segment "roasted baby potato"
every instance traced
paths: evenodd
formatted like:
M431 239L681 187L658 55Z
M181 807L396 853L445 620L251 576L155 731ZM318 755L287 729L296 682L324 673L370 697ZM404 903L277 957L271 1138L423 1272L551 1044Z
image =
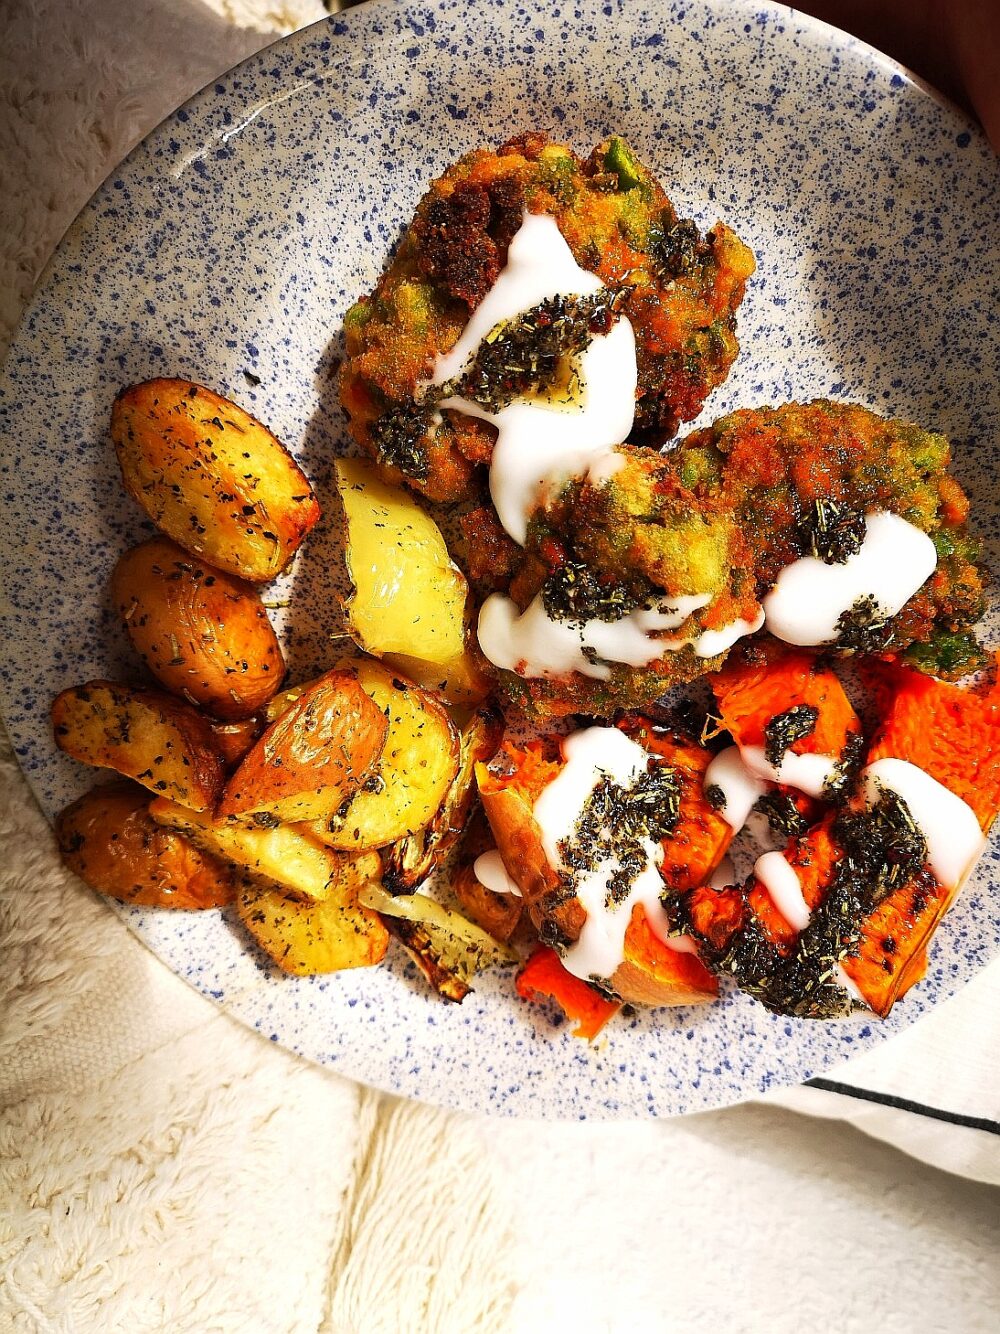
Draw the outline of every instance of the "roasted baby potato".
M187 704L161 692L98 680L63 691L52 704L51 715L56 744L74 759L98 767L109 768L136 781L154 793L165 795L197 811L214 807L224 784L224 766L209 721Z
M355 796L326 820L314 822L310 829L330 848L349 850L386 846L424 827L435 817L459 768L459 733L438 699L372 659L355 659L351 665L357 678L387 719L389 729L378 765Z
M498 711L490 705L483 705L465 725L460 735L460 764L450 787L433 819L422 829L396 843L386 852L383 880L388 890L395 895L412 893L442 860L464 829L476 794L474 774L476 764L487 761L496 753L503 736L503 721Z
M381 754L388 729L386 718L351 670L333 670L314 682L259 738L227 782L218 810L218 816L271 817L280 821L299 822L329 819L358 789L372 771Z
M340 459L336 465L337 484L346 515L346 564L355 589L345 606L348 630L361 649L393 664L421 686L440 690L450 702L470 704L485 698L489 685L466 633L467 582L450 558L441 530L412 497L384 483L371 465L355 459Z
M149 814L158 823L181 831L197 846L226 859L258 878L267 880L286 891L310 900L325 899L335 892L341 894L379 877L381 868L377 855L373 853L349 856L330 851L297 826L285 825L255 827L232 818L216 820L209 814L192 811L168 800L158 799L151 803Z
M271 432L242 408L203 387L182 379L155 379L121 390L112 409L111 432L127 491L140 504L158 528L189 551L230 574L256 583L270 581L287 566L299 545L319 518L319 507L311 487L293 459Z
M181 834L158 824L149 816L150 795L132 784L116 783L94 788L59 813L54 824L63 863L99 893L135 905L190 909L214 908L231 902L236 894L237 876L233 868L198 848Z
M287 897L279 891L257 885L246 885L237 898L237 910L241 920L256 941L282 971L300 976L374 965L382 960L388 948L389 935L378 914L359 905L355 891L332 895L320 901L308 902Z
M263 729L264 723L259 717L255 716L247 719L227 722L211 721L213 736L225 764L230 769L235 768L251 748Z
M166 538L156 537L122 554L111 578L111 593L134 647L162 686L224 720L246 719L263 706L279 688L285 668L278 641L257 590L243 580L215 569Z

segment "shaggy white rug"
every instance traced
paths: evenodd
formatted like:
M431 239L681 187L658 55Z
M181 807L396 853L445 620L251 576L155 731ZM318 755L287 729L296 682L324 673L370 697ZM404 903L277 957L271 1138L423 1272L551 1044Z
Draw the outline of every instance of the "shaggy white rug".
M1000 1223L997 1192L916 1164L850 1128L759 1105L663 1124L548 1126L467 1118L378 1095L303 1062L240 1027L166 971L98 900L58 867L50 835L4 745L0 752L0 1330L101 1334L112 1331L464 1334L468 1331L797 1331L805 1326L868 1331L876 1312L880 1330L995 1330L1000 1312L995 1253ZM88 194L142 133L209 78L286 30L322 15L320 0L28 0L0 7L0 348L47 254ZM911 1034L852 1067L850 1081L982 1117L984 1092L997 1116L998 983L987 976ZM797 1106L849 1119L927 1159L987 1181L1000 1177L993 1137L874 1105L797 1091L784 1096Z

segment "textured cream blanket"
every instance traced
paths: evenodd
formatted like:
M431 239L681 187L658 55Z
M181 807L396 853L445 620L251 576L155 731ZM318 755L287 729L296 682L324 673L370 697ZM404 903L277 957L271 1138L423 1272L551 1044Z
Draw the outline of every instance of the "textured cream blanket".
M759 1105L662 1124L499 1124L397 1102L306 1064L238 1026L168 973L100 902L59 867L52 840L4 744L0 750L0 1330L103 1334L107 1331L312 1331L456 1334L481 1330L651 1331L869 1329L875 1311L881 1330L995 1330L1000 1314L996 1256L1000 1211L995 1190L928 1169L845 1126ZM86 196L138 137L199 85L287 28L323 15L320 1L38 0L4 9L0 61L0 339L18 315L41 264ZM998 984L987 976L922 1026L840 1076L868 1088L893 1088L973 1114L997 1088ZM798 1091L784 1096L794 1106L849 1119L931 1161L988 1181L999 1179L995 1137L921 1117L904 1120L881 1105ZM911 1277L884 1293L887 1272Z

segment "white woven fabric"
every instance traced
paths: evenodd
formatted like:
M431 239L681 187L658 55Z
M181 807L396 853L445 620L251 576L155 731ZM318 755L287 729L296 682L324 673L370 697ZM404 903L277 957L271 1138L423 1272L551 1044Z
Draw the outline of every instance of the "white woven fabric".
M1000 1319L995 1253L1000 1225L996 1192L921 1168L849 1130L758 1105L666 1124L552 1126L485 1122L389 1099L310 1066L240 1027L164 969L109 910L58 866L50 835L4 745L0 749L0 1330L102 1334L111 1331L459 1334L502 1330L646 1331L870 1329L874 1310L883 1334L930 1330L993 1331ZM39 0L3 9L0 51L0 349L45 257L90 192L142 133L199 86L282 30L320 15L319 0ZM996 1098L1000 985L997 968L919 1027L836 1077L982 1116L984 1096ZM954 1127L809 1090L780 1095L794 1107L842 1116L953 1171L996 1180L996 1140L975 1149ZM899 1276L887 1299L886 1274Z

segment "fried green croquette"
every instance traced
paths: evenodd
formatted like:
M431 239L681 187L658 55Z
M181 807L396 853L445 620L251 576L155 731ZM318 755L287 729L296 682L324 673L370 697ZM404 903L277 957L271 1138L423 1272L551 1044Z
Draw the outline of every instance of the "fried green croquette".
M761 603L785 566L808 554L830 563L847 560L860 547L869 514L890 511L931 537L938 557L935 571L894 617L857 605L841 621L832 651L899 655L911 665L938 676L954 679L982 665L982 653L970 629L983 612L985 572L978 562L978 545L967 531L968 499L946 470L951 453L946 438L902 421L885 419L862 407L819 401L736 412L691 435L666 455L623 447L624 464L611 478L595 485L578 479L532 516L527 548L509 583L509 592L522 610L540 593L549 616L569 621L616 620L634 610L694 595L709 598L675 634L682 640L761 616ZM506 698L539 715L579 712L606 717L618 709L647 708L669 688L721 667L727 653L700 658L690 644L641 667L613 665L606 681L575 674L555 680L498 673Z
M710 391L724 381L736 355L735 313L755 264L750 250L721 222L703 237L692 222L679 219L660 185L620 137L599 145L586 161L539 133L528 133L494 151L477 150L464 157L431 186L375 291L355 304L345 316L346 352L339 388L354 437L383 467L388 480L404 483L436 503L465 500L481 492L482 465L489 463L496 435L494 426L451 408L437 413L422 391L438 357L448 352L504 267L508 247L526 212L552 215L578 264L602 278L609 298L596 314L585 302L554 312L542 309L534 323L552 333L554 320L570 351L623 313L632 323L636 338L639 387L631 443L659 446L674 436L680 423L694 419Z

